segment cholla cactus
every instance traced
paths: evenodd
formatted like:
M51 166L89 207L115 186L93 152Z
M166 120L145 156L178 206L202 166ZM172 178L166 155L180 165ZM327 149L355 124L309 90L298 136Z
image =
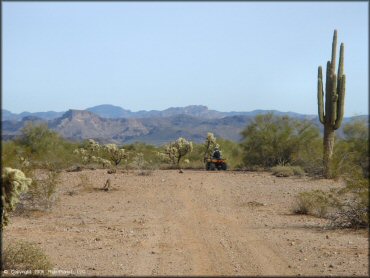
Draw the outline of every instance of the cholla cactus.
M126 159L128 156L124 149L123 148L119 149L116 144L108 144L103 147L104 150L108 155L110 159L115 165L116 166L120 163L122 159Z
M204 144L205 150L204 157L204 161L206 161L210 156L211 158L212 153L215 148L219 148L219 144L217 144L216 139L213 133L208 132L207 135L207 137Z
M135 157L134 157L132 162L131 165L135 168L139 170L145 169L144 168L147 163L144 157L144 154L140 152L138 153L137 153Z
M177 167L180 167L180 163L182 158L193 150L193 143L188 141L184 138L181 137L175 141L165 146L165 153L172 164L177 165Z
M2 173L2 210L3 208L2 217L2 225L5 226L9 223L9 213L14 210L16 206L19 201L19 197L21 193L27 191L29 186L31 185L32 179L26 177L23 172L17 169L13 169L8 167L4 167Z
M89 139L88 142L87 150L92 153L93 153L100 152L98 151L102 148L101 147L97 142L92 139Z
M74 153L80 156L82 160L83 163L86 164L93 162L96 162L96 157L98 154L101 148L101 147L97 142L92 139L90 139L89 138L88 143L84 148L79 148L74 150Z
M99 164L102 164L103 167L106 167L111 165L111 162L108 160L100 157L92 156L91 159L91 161Z
M74 150L74 153L80 156L83 163L86 164L93 162L101 164L105 167L112 164L111 163L110 161L101 157L100 158L100 153L105 149L95 141L89 138L87 146L84 148L79 148Z

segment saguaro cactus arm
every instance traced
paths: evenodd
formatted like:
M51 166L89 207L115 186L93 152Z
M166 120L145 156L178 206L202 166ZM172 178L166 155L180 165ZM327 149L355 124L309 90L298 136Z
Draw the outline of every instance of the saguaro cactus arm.
M339 81L340 87L340 92L338 93L337 112L337 118L334 127L335 130L339 128L341 125L343 118L344 112L344 108L345 90L346 76L344 75L343 74Z
M324 114L324 110L323 93L323 89L322 72L322 68L323 67L319 66L318 71L318 107L318 111L319 119L322 124L324 124L325 119Z

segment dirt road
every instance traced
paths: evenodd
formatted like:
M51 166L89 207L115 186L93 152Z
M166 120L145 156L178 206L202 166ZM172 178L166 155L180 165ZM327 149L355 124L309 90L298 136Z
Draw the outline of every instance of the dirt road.
M281 275L368 275L368 243L366 231L339 230L327 230L326 220L291 213L297 192L340 186L333 181L290 178L277 178L267 173L185 171L182 175L176 171L156 171L147 176L140 176L137 172L108 174L103 170L86 170L73 173L62 173L59 192L60 200L50 213L32 214L28 217L18 216L12 218L12 223L5 231L4 242L23 238L39 244L50 257L57 270L67 270L74 274L101 275ZM99 190L109 177L113 189L107 192Z

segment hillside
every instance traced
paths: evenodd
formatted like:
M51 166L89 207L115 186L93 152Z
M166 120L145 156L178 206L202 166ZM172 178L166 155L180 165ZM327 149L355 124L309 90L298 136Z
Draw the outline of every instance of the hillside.
M19 119L19 115L3 109L3 116L7 115L2 122L2 140L12 139L20 134L22 128L28 123L44 123L67 139L78 141L91 138L103 143L111 142L121 144L126 144L138 141L156 145L160 145L176 139L181 136L198 143L202 142L209 131L213 132L215 136L238 142L241 138L240 133L251 121L257 115L272 112L276 115L284 115L299 119L305 119L311 121L322 130L322 126L316 116L270 110L257 110L249 112L221 112L210 110L204 106L189 106L181 108L171 108L161 111L145 111L133 112L108 105L103 105L83 110L69 110L60 116L50 119L50 115L58 115L48 112L41 112L30 114ZM350 118L344 118L344 124L357 118L367 118L367 116L357 116ZM338 135L343 134L339 128Z

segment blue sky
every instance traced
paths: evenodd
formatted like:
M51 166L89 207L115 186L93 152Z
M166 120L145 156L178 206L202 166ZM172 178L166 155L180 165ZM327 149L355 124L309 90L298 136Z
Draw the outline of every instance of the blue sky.
M368 114L368 2L231 2L154 2L108 2L51 2L47 3L3 2L3 85L2 92L3 108L18 113L24 111L64 111L71 108L82 109L101 104L113 104L133 111L159 109L197 104L221 111L249 111L257 109L272 109L309 114L317 114L317 66L322 65L325 69L326 63L330 58L333 30L338 29L338 43L345 42L345 72L347 76L347 86L345 116Z

